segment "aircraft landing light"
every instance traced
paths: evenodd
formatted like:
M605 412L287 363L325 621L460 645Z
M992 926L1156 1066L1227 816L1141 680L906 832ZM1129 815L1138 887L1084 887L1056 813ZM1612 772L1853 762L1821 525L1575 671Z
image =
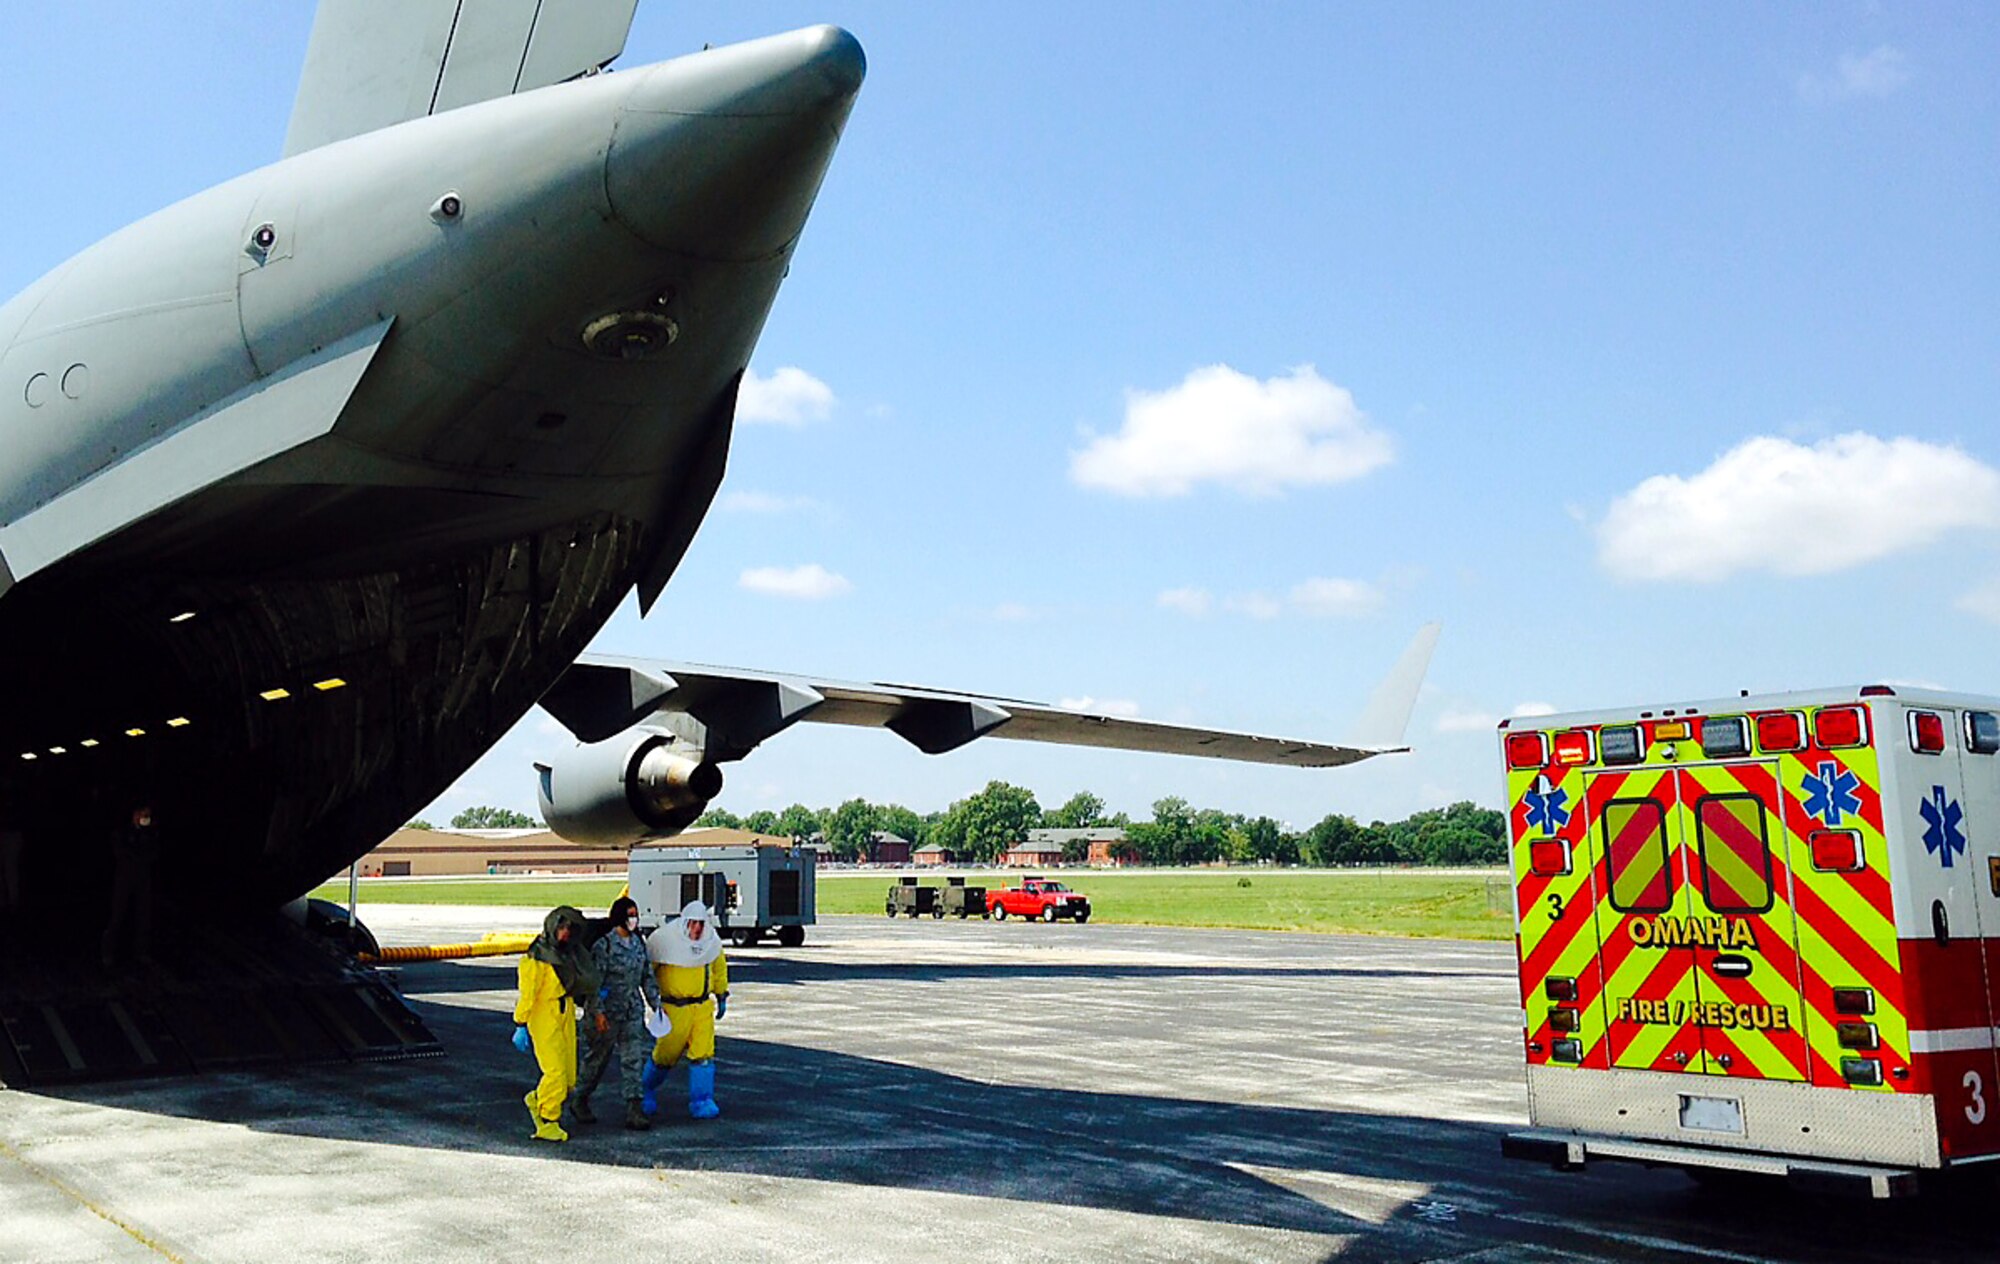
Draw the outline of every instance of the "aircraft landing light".
M58 745L49 748L49 753L53 755L62 755L68 753L67 747Z
M166 722L169 728L181 728L189 725L191 721L185 717L175 717L170 719Z
M168 621L172 624L181 624L196 618L196 611L185 611L171 617Z
M86 749L92 749L98 747L101 743L96 739L85 739L79 744Z
M145 736L146 731L142 728L135 727L126 729L124 734L128 737L136 738Z
M21 759L25 761L33 761L39 758L37 754L33 752L22 752Z
M290 690L280 687L264 691L258 695L267 702L287 699L291 696Z
M314 682L313 688L321 692L327 692L345 687L347 683L343 678L333 677Z

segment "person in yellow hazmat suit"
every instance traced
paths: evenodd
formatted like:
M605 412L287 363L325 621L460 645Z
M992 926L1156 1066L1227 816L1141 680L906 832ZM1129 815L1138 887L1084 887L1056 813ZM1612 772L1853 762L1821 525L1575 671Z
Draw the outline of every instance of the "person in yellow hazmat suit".
M642 1110L649 1116L658 1112L657 1094L669 1070L685 1057L689 1066L689 1117L710 1120L721 1113L714 1099L715 1022L726 1014L728 993L728 965L708 908L699 901L689 901L676 919L652 933L646 943L654 967L666 1023L664 1034L659 1035L642 1078Z
M585 943L585 920L573 906L559 906L547 915L543 930L519 960L519 997L514 1011L516 1048L534 1054L542 1073L539 1083L523 1098L534 1123L534 1139L561 1142L569 1139L560 1122L562 1109L577 1079L577 1006L582 999L596 996L600 982Z

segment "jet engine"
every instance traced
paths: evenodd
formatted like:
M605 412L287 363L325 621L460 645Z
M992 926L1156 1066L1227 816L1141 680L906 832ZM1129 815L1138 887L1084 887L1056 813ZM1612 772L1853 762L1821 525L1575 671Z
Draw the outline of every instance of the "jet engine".
M683 739L664 729L642 726L602 742L579 745L561 755L538 763L540 810L551 831L574 844L621 848L681 832L694 822L723 787L722 769Z

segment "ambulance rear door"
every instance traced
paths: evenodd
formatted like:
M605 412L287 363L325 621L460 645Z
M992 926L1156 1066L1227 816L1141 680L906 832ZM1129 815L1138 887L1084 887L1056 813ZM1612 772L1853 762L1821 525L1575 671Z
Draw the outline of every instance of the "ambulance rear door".
M1694 949L1680 943L1678 931L1663 935L1660 928L1686 925L1694 898L1685 857L1690 842L1680 808L1678 779L1674 768L1640 767L1587 774L1585 796L1602 897L1595 909L1604 987L1602 998L1611 1067L1668 1071L1703 1071L1701 1036L1691 1020L1697 999Z
M1809 1070L1797 932L1792 900L1790 833L1786 827L1776 760L1743 761L1682 768L1678 774L1693 918L1683 929L1695 959L1696 1016L1708 1073L1738 1078L1805 1081ZM1735 743L1740 726L1742 749L1748 749L1747 724L1742 716L1704 722L1704 731L1720 726L1729 731L1724 740Z

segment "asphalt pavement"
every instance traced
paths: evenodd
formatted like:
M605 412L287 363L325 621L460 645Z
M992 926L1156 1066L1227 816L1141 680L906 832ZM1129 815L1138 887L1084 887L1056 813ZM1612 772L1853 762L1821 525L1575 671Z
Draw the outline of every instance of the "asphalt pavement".
M532 1142L521 1098L535 1072L510 1046L514 959L407 966L400 985L450 1050L443 1059L132 1082L48 1092L0 1092L0 1260L538 1260L611 1252L669 1261L1010 1259L1357 1261L1992 1260L2000 1248L1989 1189L1898 1205L1829 1201L1764 1189L1719 1194L1672 1172L1605 1165L1571 1175L1500 1159L1500 1134L1525 1122L1514 973L1506 945L1131 927L840 918L815 928L805 948L732 950L734 988L717 1059L720 1121L688 1121L678 1073L652 1132L581 1126L563 1147ZM364 906L363 917L386 943L447 942L540 925L540 911Z

